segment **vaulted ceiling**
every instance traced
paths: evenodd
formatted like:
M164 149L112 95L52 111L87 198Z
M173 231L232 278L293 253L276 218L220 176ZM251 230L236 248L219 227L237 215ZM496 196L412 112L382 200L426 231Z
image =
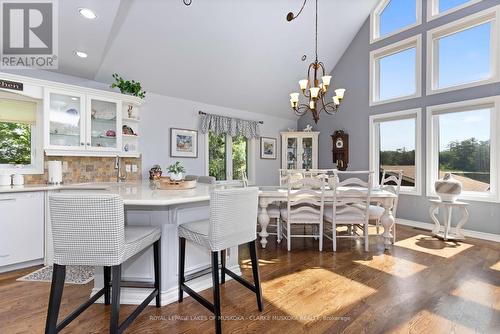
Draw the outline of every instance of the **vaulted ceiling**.
M117 72L124 77L140 81L147 91L195 101L284 117L290 117L288 93L297 90L298 80L305 77L308 64L314 59L314 0L309 0L301 16L292 22L286 22L285 17L289 11L296 13L302 4L302 0L192 0L191 6L185 6L181 0L76 0L72 1L59 1L60 49L60 72L102 82L112 82L111 74ZM332 70L378 0L319 0L319 57L325 64L328 71ZM98 16L96 20L86 20L77 13L80 7L91 8ZM82 50L88 53L88 58L82 59L74 55L74 50ZM306 61L300 60L304 54L308 56Z

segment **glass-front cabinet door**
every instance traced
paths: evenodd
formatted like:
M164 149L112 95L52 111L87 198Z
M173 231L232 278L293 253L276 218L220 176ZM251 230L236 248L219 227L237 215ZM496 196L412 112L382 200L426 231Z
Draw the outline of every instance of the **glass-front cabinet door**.
M91 96L87 96L87 123L86 130L87 136L87 149L94 150L105 150L110 151L121 150L121 138L122 126L121 105L120 101Z
M287 146L286 161L287 169L297 169L298 164L297 163L297 159L298 151L297 153L298 145L298 138L294 137L288 137L287 140Z
M61 91L55 91L48 90L45 94L45 109L48 110L48 117L46 116L46 141L51 147L62 149L85 149L85 126L84 107L84 96L76 93Z
M306 137L302 138L302 146L303 150L302 157L302 169L312 169L313 167L313 139L310 137Z

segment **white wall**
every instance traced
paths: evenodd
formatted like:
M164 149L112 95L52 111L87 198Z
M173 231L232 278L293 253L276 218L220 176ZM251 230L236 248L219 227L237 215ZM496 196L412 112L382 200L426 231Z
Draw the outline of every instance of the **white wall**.
M261 136L277 138L278 148L280 147L280 131L296 127L296 120L279 118L262 114L233 109L155 94L147 93L146 99L140 110L141 123L140 128L140 145L143 156L142 161L143 177L147 179L149 169L155 164L159 164L164 171L167 166L176 161L180 161L186 168L188 174L205 175L205 170L207 155L205 151L206 143L206 136L199 131L200 116L198 114L199 110L209 113L250 120L261 120L265 122L261 126ZM186 158L170 157L170 131L171 127L198 130L198 158ZM278 171L281 161L280 149L278 149L277 160L268 160L260 159L260 142L256 139L254 152L256 176L255 182L259 185L269 185L278 184Z

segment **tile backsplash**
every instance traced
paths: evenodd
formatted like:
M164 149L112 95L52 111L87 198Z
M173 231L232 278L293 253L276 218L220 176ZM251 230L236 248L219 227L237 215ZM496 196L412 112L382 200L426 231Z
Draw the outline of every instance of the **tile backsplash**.
M44 174L25 175L25 184L43 184L48 183L48 161L58 160L68 164L66 172L63 165L63 183L102 182L112 182L116 181L117 172L115 168L115 157L86 157L46 156L44 160ZM122 158L121 162L122 170L122 175L127 174L127 181L136 181L141 179L141 158ZM125 173L126 165L137 165L137 172L133 173Z

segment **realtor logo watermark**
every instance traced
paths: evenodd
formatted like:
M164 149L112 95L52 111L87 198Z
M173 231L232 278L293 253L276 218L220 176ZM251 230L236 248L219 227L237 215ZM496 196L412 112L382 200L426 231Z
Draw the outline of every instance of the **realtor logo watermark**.
M0 53L0 68L5 69L35 68L48 69L58 69L58 31L57 0L33 0L29 1L11 0L0 0L0 17L2 22L0 26L1 31L0 36L1 40L0 44L1 48Z

